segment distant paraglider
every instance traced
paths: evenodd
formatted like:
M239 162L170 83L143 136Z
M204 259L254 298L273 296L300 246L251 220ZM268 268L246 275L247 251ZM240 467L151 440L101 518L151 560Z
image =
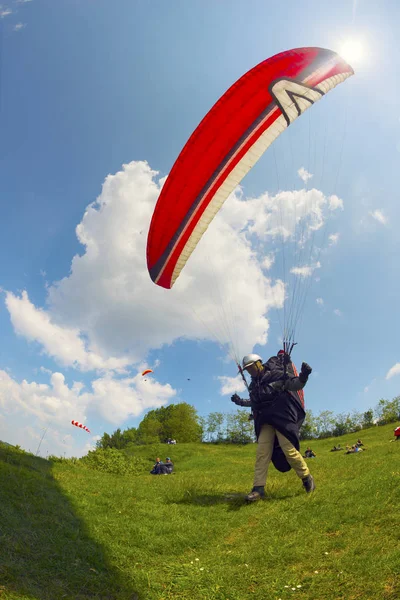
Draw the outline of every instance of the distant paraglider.
M74 420L72 420L71 423L73 425L82 429L83 429L89 433L90 433L90 431L86 426L79 422Z
M143 371L141 375L143 376L147 375L145 374L153 373L153 370L149 369L147 369Z

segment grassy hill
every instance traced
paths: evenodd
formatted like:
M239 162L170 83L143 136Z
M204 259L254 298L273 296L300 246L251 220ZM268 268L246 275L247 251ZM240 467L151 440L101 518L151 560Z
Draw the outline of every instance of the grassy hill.
M357 435L318 441L311 445L318 457L308 461L317 485L315 493L307 496L294 473L280 474L271 466L266 501L250 505L244 504L243 497L251 488L256 446L189 445L138 447L136 455L146 466L140 475L112 475L69 463L52 463L0 444L0 600L116 599L127 600L198 600L285 600L289 598L321 600L398 600L400 595L400 442L390 443L393 429L391 425L362 431L367 451L354 455L328 452L334 444L356 443ZM177 472L169 476L152 476L148 474L156 456L172 456Z

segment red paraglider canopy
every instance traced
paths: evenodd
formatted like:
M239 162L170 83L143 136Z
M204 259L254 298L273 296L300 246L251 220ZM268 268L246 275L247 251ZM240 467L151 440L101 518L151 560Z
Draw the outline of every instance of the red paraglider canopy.
M166 288L171 288L204 232L226 199L274 140L304 111L337 85L353 74L352 68L335 53L325 49L308 47L285 51L262 62L249 71L228 89L201 122L186 144L175 163L166 181L159 198L152 218L147 243L147 262L150 275L155 283Z
M142 372L142 376L143 376L149 373L153 373L153 370L149 369L147 369Z

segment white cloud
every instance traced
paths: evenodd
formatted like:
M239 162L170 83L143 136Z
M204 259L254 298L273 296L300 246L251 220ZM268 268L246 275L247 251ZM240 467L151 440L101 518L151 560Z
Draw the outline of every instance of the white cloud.
M314 176L308 172L304 167L301 167L297 172L299 176L303 181L304 183L308 183L306 182Z
M323 299L319 297L319 298L316 299L316 302L317 304L322 306L324 304L324 300Z
M12 10L8 8L3 8L5 9L0 8L0 18L4 18L12 14Z
M270 270L273 265L275 261L275 256L272 254L265 256L265 258L263 260L261 265L263 269L268 270L266 271Z
M389 369L388 373L386 375L386 379L390 379L392 377L400 374L400 362L398 363L397 363Z
M30 300L26 290L19 294L6 291L6 304L15 332L31 342L38 344L42 352L53 358L59 365L98 373L87 392L79 382L68 388L61 373L52 373L51 386L25 382L21 384L3 375L0 403L5 396L15 398L13 405L26 415L32 414L41 422L52 416L59 426L71 417L83 421L88 411L97 411L111 423L119 424L130 415L139 416L145 409L163 405L176 394L170 386L159 385L153 376L145 382L140 374L132 377L127 374L132 365L137 369L144 364L149 351L164 347L180 339L218 338L222 343L240 340L235 350L240 357L256 345L266 343L269 329L268 310L282 306L285 291L282 280L275 281L264 272L280 252L282 236L291 248L301 253L305 245L323 225L332 206L331 199L318 190L281 192L273 197L268 194L244 200L240 187L233 193L211 224L171 291L155 286L149 276L146 263L146 235L157 198L165 179L160 180L146 162L132 162L115 174L107 177L97 200L88 206L76 230L78 239L84 247L82 254L73 257L69 275L47 287L46 307L37 307ZM297 263L297 274L305 278L320 265L314 255L307 254L308 264ZM238 391L244 382L227 378L221 380L223 393L234 385Z
M377 209L369 212L369 215L378 222L384 225L388 224L388 220L381 210Z
M339 209L339 208L343 210L343 200L339 198L339 197L335 195L331 195L328 200L329 202L329 209L332 211Z
M241 376L239 375L235 377L231 377L221 376L217 378L221 382L221 386L220 393L222 395L231 395L238 392L242 392L246 390L244 382Z
M315 269L320 268L322 263L318 262L312 265L306 265L299 267L293 267L290 271L290 272L303 278L309 277L314 273Z
M7 305L15 330L30 340L36 340L46 353L62 364L83 369L119 369L143 360L150 349L160 348L182 337L194 339L211 337L210 330L223 342L227 342L226 323L221 323L221 302L234 309L225 311L226 316L241 342L240 354L257 343L265 345L269 326L266 314L271 307L283 305L283 283L273 282L264 275L261 264L241 228L253 218L254 203L241 214L238 224L237 209L247 205L234 195L213 221L172 290L166 290L153 284L146 269L146 234L161 185L156 180L157 174L144 162L131 162L116 174L106 177L100 197L87 208L82 220L76 228L78 239L85 247L85 253L73 258L69 276L48 287L47 310L33 306L25 291L20 297L8 292Z
M77 420L87 425L92 433L92 441L98 439L98 433L94 433L89 420L89 416L100 415L113 425L118 425L131 416L135 417L152 408L157 408L169 402L176 395L176 391L168 384L161 384L155 380L144 381L140 373L128 378L115 379L110 374L91 381L91 391L86 391L81 382L75 382L70 386L66 385L64 376L60 373L51 373L49 385L23 380L21 384L4 371L0 371L0 407L3 414L7 417L7 421L0 422L0 439L20 444L27 448L27 444L37 439L36 433L43 427L49 427L47 444L53 453L61 449L61 444L68 445L66 440L76 440L82 451L82 445L87 443L88 439L71 432L71 420ZM20 435L24 426L30 427L34 424L35 435L30 431L25 431Z
M330 245L334 245L338 242L340 235L339 237L339 233L334 233L336 234L330 234L328 237L330 244Z
M314 239L316 234L323 226L327 218L327 209L332 210L343 207L343 202L335 196L327 197L320 191L315 189L303 190L283 191L273 196L266 193L257 198L252 198L245 201L238 195L229 198L230 217L235 216L235 225L245 227L247 221L249 225L249 232L256 235L262 242L283 242L292 243L301 248L305 246L310 239Z
M335 315L339 317L343 315L341 314L343 314L341 310L338 309L334 309L333 312Z
M13 29L13 30L18 32L19 31L20 31L26 27L26 24L20 22L16 24L15 25ZM45 276L45 273L44 274Z
M149 408L158 408L165 404L176 395L176 391L168 384L163 385L159 383L154 379L148 379L144 380L140 373L134 377L122 379L115 379L109 375L98 379L92 382L93 394L91 394L91 398L104 418L113 423L118 424L130 416L137 417Z
M52 316L47 312L41 309L37 309L29 300L27 293L24 290L19 298L10 292L6 292L6 304L15 332L30 341L38 342L46 353L57 360L62 366L73 366L85 371L96 369L101 370L123 370L130 362L128 358L119 359L111 357L106 359L88 348L78 329L62 326L54 322Z

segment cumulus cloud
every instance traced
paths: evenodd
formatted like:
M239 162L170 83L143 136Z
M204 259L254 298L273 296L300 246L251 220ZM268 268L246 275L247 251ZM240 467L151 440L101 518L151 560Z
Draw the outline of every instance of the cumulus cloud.
M325 196L321 191L314 189L304 190L282 191L275 195L264 194L259 197L242 201L240 197L236 196L235 203L230 201L230 213L238 218L238 223L244 219L250 223L249 232L256 235L260 240L271 242L291 242L302 248L323 226L327 218L326 209L333 211L343 206L343 202L335 196Z
M82 421L93 408L111 423L119 424L130 415L137 416L148 408L162 406L176 394L172 388L129 374L133 367L139 371L150 351L165 347L180 339L218 339L223 345L239 339L235 352L241 357L256 344L265 345L269 332L268 311L281 307L288 292L280 278L272 276L284 240L297 258L297 264L287 266L293 277L305 279L320 265L315 256L306 252L307 260L300 260L306 243L321 229L330 210L343 206L340 200L314 189L280 193L245 199L240 187L234 192L214 219L171 291L155 286L149 276L146 263L147 232L156 201L165 181L144 160L124 165L121 171L107 177L97 200L89 205L76 229L77 238L83 247L82 253L73 257L69 274L61 280L46 286L47 299L44 307L35 306L25 290L18 294L6 291L5 300L15 332L37 346L60 366L96 373L89 392L79 382L68 388L61 373L52 373L50 385L24 382L20 385L3 371L1 398L12 396L19 410L40 420L52 417L63 420L72 413L74 418ZM243 381L228 378L221 380L223 393L230 393L231 385L240 392Z
M223 376L217 377L221 384L220 394L224 396L225 395L231 395L237 392L242 392L246 390L244 382L241 376L231 377Z
M319 298L316 299L316 302L317 304L322 306L324 304L324 300L323 299L319 297Z
M400 362L398 363L397 363L390 368L386 375L386 379L390 379L392 377L400 374Z
M17 32L20 31L26 27L26 24L20 22L16 24L15 24L13 28L13 30Z
M54 322L52 317L48 312L37 308L30 302L27 292L23 291L20 297L16 296L10 292L6 292L6 303L15 332L30 341L37 341L46 353L62 365L76 367L84 371L96 369L101 370L114 370L121 371L130 363L129 358L120 359L116 358L104 358L87 347L88 346L77 328L65 327Z
M377 209L369 212L369 215L378 222L382 224L382 225L386 225L388 222L388 220L381 210Z
M72 420L78 420L90 427L89 416L101 416L108 422L114 425L120 424L128 418L138 416L146 410L162 406L175 397L176 391L168 384L162 384L154 380L144 380L139 372L135 376L116 379L109 374L92 381L88 391L81 382L74 382L68 386L62 373L56 372L50 374L50 384L24 381L20 383L13 378L5 371L0 371L0 403L1 411L7 418L7 423L0 423L0 439L6 439L13 443L19 443L26 447L29 440L33 443L37 438L37 432L47 426L51 431L48 437L54 436L52 447L62 449L61 444L68 445L68 440L72 441L70 430ZM29 429L24 431L24 436L28 435L28 440L22 440L20 434L24 427L31 427L35 422L34 434ZM79 438L79 444L87 443L85 439ZM98 439L97 433L92 439ZM14 422L15 428L9 425Z
M336 308L336 309L333 310L333 313L337 316L339 317L343 315L341 314L343 314L341 310Z
M44 308L34 306L25 290L20 296L7 291L6 302L15 331L27 339L38 343L44 352L62 366L70 366L83 370L123 371L130 365L143 361L149 351L171 344L178 339L216 338L222 343L232 343L232 338L240 340L239 356L256 344L266 344L269 326L267 314L270 309L282 307L285 294L284 284L280 278L273 279L266 270L271 268L283 240L293 247L297 264L287 266L287 273L306 278L321 264L299 260L306 244L324 224L329 210L343 205L336 196L328 197L316 189L281 192L274 196L267 194L245 200L240 186L231 196L214 219L172 290L164 290L152 282L147 271L146 258L146 236L155 204L165 179L158 179L155 171L143 160L125 165L121 171L107 177L97 200L88 206L75 231L85 251L73 257L69 275L47 287L47 302Z
M142 360L150 349L160 348L182 337L196 339L210 337L210 330L223 342L228 342L225 323L221 328L221 302L227 307L234 304L233 310L227 317L240 337L243 347L239 353L257 343L266 344L269 325L266 315L270 307L281 306L283 301L283 285L281 281L274 282L264 275L258 256L241 230L254 216L254 204L250 203L252 210L240 214L240 225L236 213L239 205L247 205L234 195L213 222L172 290L166 290L153 284L147 272L146 259L146 237L151 217L162 183L157 181L157 173L144 162L132 162L117 173L106 178L99 198L88 207L76 230L78 239L85 248L84 254L73 258L69 276L49 286L46 310L33 306L25 292L20 296L7 293L7 305L15 330L28 339L37 341L46 353L64 365L76 366L81 369L119 369Z
M329 204L329 208L332 212L338 209L342 209L343 211L343 200L339 198L339 197L335 195L331 195L328 200Z

